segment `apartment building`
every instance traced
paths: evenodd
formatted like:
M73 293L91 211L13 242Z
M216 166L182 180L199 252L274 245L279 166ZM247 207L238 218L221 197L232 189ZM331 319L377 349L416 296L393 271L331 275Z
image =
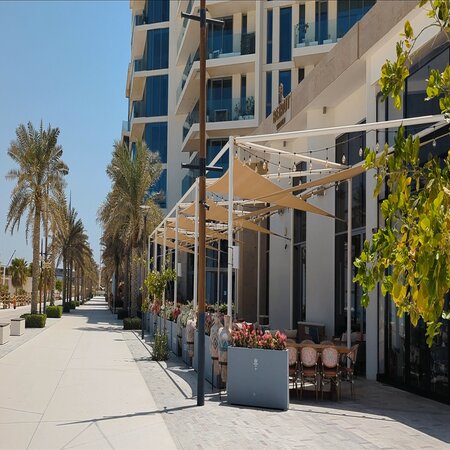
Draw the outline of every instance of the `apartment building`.
M246 135L252 133L279 103L280 99L288 95L345 34L376 2L371 0L352 1L246 0L231 1L207 0L208 16L223 20L223 26L210 26L208 30L207 55L207 163L213 158L231 135ZM125 94L129 100L128 120L123 123L122 135L132 151L134 141L144 139L151 150L159 152L164 169L160 180L153 190L165 194L160 207L170 209L191 184L197 175L194 171L181 170L181 162L195 163L199 144L198 108L199 90L199 24L181 17L181 11L198 14L199 0L130 0L132 21L131 54ZM218 164L226 171L227 159ZM221 176L220 171L209 176Z

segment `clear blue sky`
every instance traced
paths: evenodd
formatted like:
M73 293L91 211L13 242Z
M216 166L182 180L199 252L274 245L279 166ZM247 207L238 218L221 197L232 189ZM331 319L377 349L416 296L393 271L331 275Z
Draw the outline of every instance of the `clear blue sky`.
M13 165L6 153L10 142L15 136L15 130L18 124L30 121L37 127L41 119L47 124L61 128L60 143L64 149L63 159L69 165L70 173L66 178L67 192L71 191L72 203L84 223L97 263L100 256L99 242L101 231L96 221L97 209L111 186L104 170L110 159L113 141L120 138L121 126L127 115L127 102L125 96L127 65L130 59L131 15L128 0L112 1L24 1L10 2L0 1L0 89L0 262L5 263L13 251L30 262L32 258L30 235L28 246L25 241L24 222L13 236L9 233L4 233L6 217L13 183L5 180L5 174Z

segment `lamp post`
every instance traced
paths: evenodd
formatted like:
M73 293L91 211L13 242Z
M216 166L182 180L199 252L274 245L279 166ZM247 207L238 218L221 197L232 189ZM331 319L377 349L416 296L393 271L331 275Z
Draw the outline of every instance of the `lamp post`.
M197 390L197 406L204 406L205 350L205 337L204 333L205 327L205 305L206 283L206 248L205 223L206 213L205 209L206 201L206 185L205 181L206 175L206 91L206 48L207 24L212 24L223 25L223 21L214 19L210 19L206 17L206 0L200 0L199 16L185 13L182 12L182 17L192 20L198 21L200 25L200 84L199 117L200 144L199 149L199 175L198 180L199 196L198 200L199 212L198 228L199 234L198 267L198 367Z
M148 211L150 207L146 205L140 205L140 209L145 210L144 219L144 225L143 240L142 238L143 244L143 249L142 256L143 254L142 265L142 304L144 300L144 286L145 286L144 282L146 274L145 271L145 267L146 265L144 261L145 261L144 254L145 256L145 247L147 232L147 217ZM144 330L145 332L144 323L144 311L142 311L142 305L141 308L141 339L144 340Z

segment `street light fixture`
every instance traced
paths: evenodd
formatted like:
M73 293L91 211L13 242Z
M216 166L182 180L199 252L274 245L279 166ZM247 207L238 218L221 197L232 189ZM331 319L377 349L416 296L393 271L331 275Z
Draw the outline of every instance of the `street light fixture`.
M182 17L200 22L200 53L199 57L200 73L199 125L200 138L199 155L198 200L199 204L198 239L199 237L198 256L198 367L197 390L197 406L204 406L205 355L205 313L206 281L206 231L205 227L206 211L205 207L206 201L206 89L206 48L207 24L214 24L223 26L224 22L220 20L207 18L206 0L200 0L199 16L181 12Z

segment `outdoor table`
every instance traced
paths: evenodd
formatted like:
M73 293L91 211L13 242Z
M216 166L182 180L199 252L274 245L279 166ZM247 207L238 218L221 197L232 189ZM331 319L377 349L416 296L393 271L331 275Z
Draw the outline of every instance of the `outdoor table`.
M344 345L319 344L311 343L298 343L294 340L290 339L286 339L286 346L289 347L293 347L299 350L299 349L307 347L316 349L319 353L324 349L327 348L331 347L336 349L337 350L339 354L346 354L350 352L350 348Z

